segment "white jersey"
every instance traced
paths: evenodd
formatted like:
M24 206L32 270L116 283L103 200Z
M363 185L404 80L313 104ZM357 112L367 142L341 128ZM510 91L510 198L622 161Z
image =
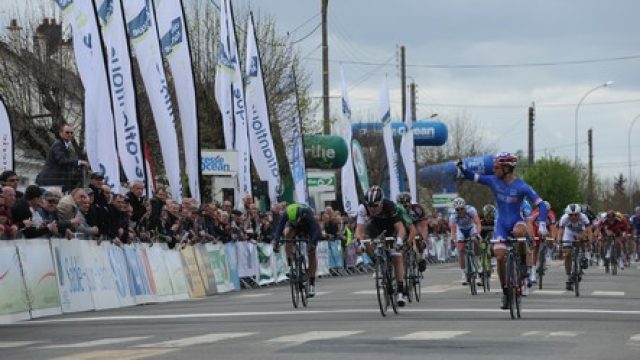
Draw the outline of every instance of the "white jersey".
M588 217L584 214L580 212L580 216L574 221L570 219L569 215L565 214L560 218L559 226L564 229L563 233L563 237L562 241L565 243L570 243L574 241L574 237L576 237L588 227L590 223Z
M450 215L449 222L451 224L455 224L459 230L467 231L475 227L475 223L474 219L478 216L476 209L472 206L468 205L467 204L465 213L463 215L459 215L456 211Z

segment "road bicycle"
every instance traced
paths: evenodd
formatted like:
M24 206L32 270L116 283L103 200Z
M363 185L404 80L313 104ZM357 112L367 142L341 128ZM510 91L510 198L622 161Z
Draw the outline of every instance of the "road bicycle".
M489 241L492 237L492 233L489 233L486 238L480 241L480 254L479 256L480 266L482 270L482 274L480 275L484 292L486 293L490 292L490 280L492 272L491 261L491 256L490 245Z
M547 253L550 249L546 244L551 241L550 237L545 239L541 239L538 251L538 265L536 269L537 278L538 284L538 288L541 289L543 288L543 279L546 273L547 265L546 267Z
M470 289L471 295L477 295L476 281L478 273L478 266L474 250L474 243L473 239L467 239L464 241L465 255L465 271L466 279L469 285Z
M610 273L613 275L617 275L618 269L618 253L617 249L615 236L611 235L606 237L605 246L604 262L605 266L605 271L607 274Z
M291 255L292 257L289 272L289 280L292 300L294 308L298 308L299 304L301 303L303 307L307 307L309 295L309 281L307 263L303 250L306 246L308 242L308 239L301 238L297 239L289 239L283 240L292 244Z
M580 249L580 244L578 240L574 240L572 247L572 266L571 271L570 278L573 288L575 296L579 298L580 292L580 283L582 278L583 272L583 262L582 257L583 255Z
M385 231L376 238L371 241L374 247L375 271L375 283L377 298L381 314L384 318L387 314L389 307L391 307L394 313L398 313L397 295L398 287L396 279L396 270L393 261L392 251L395 246L395 238L391 237L385 237Z
M418 257L414 247L416 245L407 245L404 252L405 270L405 286L407 286L407 293L408 301L412 303L413 297L418 303L420 301L421 285L422 274L418 268ZM420 241L419 236L413 241Z
M507 294L507 302L510 313L511 319L521 318L522 300L522 288L524 285L524 281L526 274L526 267L521 264L521 257L517 249L517 244L528 240L525 238L519 238L515 239L510 236L507 240L509 247L505 263L505 285Z

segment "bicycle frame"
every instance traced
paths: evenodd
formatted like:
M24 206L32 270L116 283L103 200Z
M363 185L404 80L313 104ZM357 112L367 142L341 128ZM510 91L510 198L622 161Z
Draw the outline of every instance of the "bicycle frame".
M289 278L293 307L298 308L300 301L304 307L307 307L308 303L308 299L309 285L306 260L303 250L303 244L306 245L309 239L285 239L284 243L290 243L292 247L291 252L291 256L292 256L290 265Z

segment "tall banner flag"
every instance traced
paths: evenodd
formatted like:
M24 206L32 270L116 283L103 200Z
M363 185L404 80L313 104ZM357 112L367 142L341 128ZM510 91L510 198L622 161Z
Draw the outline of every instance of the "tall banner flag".
M413 128L413 122L411 117L412 109L410 97L407 97L406 112L404 115L404 124L405 130L402 136L400 146L400 151L402 158L408 181L411 198L412 203L417 203L417 182L416 173L415 152Z
M7 170L14 170L14 158L13 141L11 121L3 98L0 95L0 172Z
M246 88L246 102L249 119L249 132L252 158L260 179L268 182L269 197L272 203L276 202L280 190L281 182L278 163L270 127L270 119L267 106L267 101L260 56L255 34L252 14L250 14L247 29L246 76L247 83Z
M227 7L228 20L227 23L228 27L227 31L229 40L230 59L236 59L232 62L233 68L232 89L233 113L232 111L235 128L235 149L238 153L238 180L239 190L235 200L235 205L238 209L242 207L242 198L252 194L250 164L250 148L248 134L247 115L244 92L244 86L240 67L235 29L235 23L231 4L231 0L224 0Z
M284 102L282 108L288 110L289 114L283 114L284 118L281 121L281 134L285 145L286 143L286 154L291 172L295 191L295 201L298 203L308 204L307 180L306 169L298 103L297 86L293 66L280 82L278 91L288 96Z
M234 67L233 63L238 61L230 57L231 52L229 48L228 24L229 20L227 1L222 1L220 8L220 41L218 47L218 62L216 68L214 91L214 95L222 117L223 132L226 150L231 150L235 149L235 128L233 118L233 106L232 83L234 72Z
M389 91L386 76L385 78L380 91L380 118L383 125L383 139L386 152L387 161L389 172L389 184L390 188L389 195L391 200L395 201L397 196L400 192L399 181L398 160L393 140L393 136L391 126L390 108Z
M118 155L126 177L128 181L141 181L146 183L146 177L141 136L137 108L136 95L131 64L131 57L126 35L126 31L121 4L119 0L94 0L107 57L107 64L115 124Z
M189 188L191 197L201 202L200 185L200 168L198 116L196 98L196 93L193 69L185 18L181 0L154 0L157 11L158 28L161 35L162 52L170 66L175 85L181 124L185 158L185 167L188 178Z
M366 193L370 186L369 184L368 171L365 158L364 151L360 143L357 139L353 139L351 145L352 159L362 193Z
M127 0L122 2L127 24L128 34L132 44L149 99L160 142L162 157L172 196L178 202L182 202L182 188L180 176L180 167L178 145L173 113L173 107L164 70L154 12L153 3L149 0Z
M351 144L352 138L351 115L352 115L350 103L348 96L346 82L343 69L341 67L341 71L342 107L343 118L341 121L341 130L340 134L344 139L348 146L347 160L341 169L341 187L343 206L346 213L350 216L355 216L357 212L359 202L358 201L355 179L354 167L353 166Z
M119 171L111 97L104 54L97 22L95 10L91 1L62 0L56 0L64 17L70 24L72 29L74 54L79 75L84 88L85 140L87 155L92 171L104 174L104 180L117 194L121 191Z

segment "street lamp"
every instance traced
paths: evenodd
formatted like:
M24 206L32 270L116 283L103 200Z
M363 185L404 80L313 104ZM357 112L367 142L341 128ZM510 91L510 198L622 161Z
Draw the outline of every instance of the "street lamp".
M630 143L631 139L631 132L632 128L636 121L640 118L640 114L636 115L638 116L635 116L630 124L628 131L628 168L629 174L628 173L629 186L629 202L631 211L633 212L633 194L632 190L631 173L631 147Z
M577 105L575 112L575 123L574 127L575 139L575 155L574 164L577 169L578 163L578 126L577 128L578 121L578 117L579 109L585 99L593 92L601 88L608 87L613 85L614 81L608 81L591 89L587 92L585 94L580 100Z

